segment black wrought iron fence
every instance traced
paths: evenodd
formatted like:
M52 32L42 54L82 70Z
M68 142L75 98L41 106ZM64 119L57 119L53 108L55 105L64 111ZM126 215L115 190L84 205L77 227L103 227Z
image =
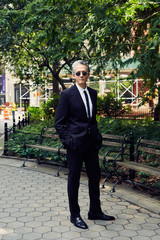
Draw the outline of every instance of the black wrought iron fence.
M6 123L4 123L4 146L3 155L7 155L7 152L6 143L8 140L11 133L17 133L15 132L21 129L21 128L30 124L30 115L27 113L23 115L22 120L21 120L19 115L18 122L16 125L15 120L14 118L13 121L13 126L9 128L8 129L8 124Z

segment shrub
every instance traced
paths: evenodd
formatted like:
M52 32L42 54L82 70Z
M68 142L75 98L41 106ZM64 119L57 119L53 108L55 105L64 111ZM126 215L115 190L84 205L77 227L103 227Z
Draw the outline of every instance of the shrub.
M104 109L103 106L103 98L101 96L97 96L97 110L98 114L103 113Z
M54 117L56 108L57 108L59 100L59 95L58 95L55 93L53 93L48 99L46 103L42 103L41 105L42 115L44 118L50 118Z
M107 115L108 116L114 116L116 118L117 116L125 113L125 109L122 104L122 101L115 98L115 97L112 93L108 93L107 96L104 97L103 102L104 111Z
M122 101L115 98L114 94L110 93L108 93L107 96L106 95L103 99L101 96L98 96L97 101L97 112L101 114L104 114L108 116L112 116L116 118L116 117L121 115L125 113L127 109L123 106Z
M30 115L30 120L31 122L35 121L35 122L39 121L42 117L41 110L37 107L32 107L34 106L30 107L32 106L28 107L27 111Z

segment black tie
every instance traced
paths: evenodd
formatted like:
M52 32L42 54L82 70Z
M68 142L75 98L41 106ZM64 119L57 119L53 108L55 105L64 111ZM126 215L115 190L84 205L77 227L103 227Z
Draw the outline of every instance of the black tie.
M90 119L91 118L90 111L89 100L87 92L84 90L84 92L86 100L87 106L88 118Z

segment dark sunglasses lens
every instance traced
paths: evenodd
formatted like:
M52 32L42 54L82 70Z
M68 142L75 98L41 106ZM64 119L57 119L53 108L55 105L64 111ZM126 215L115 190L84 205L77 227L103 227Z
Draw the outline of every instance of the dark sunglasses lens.
M87 74L86 70L85 72L84 70L82 73L83 76L86 76ZM76 75L79 76L80 76L81 72L77 72Z
M84 77L85 76L87 75L87 72L84 71L82 72Z
M79 76L80 76L80 72L77 72L76 75Z

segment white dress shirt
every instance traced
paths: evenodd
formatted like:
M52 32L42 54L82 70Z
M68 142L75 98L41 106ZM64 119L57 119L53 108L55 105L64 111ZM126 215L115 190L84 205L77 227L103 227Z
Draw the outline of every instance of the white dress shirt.
M88 115L87 106L86 100L84 92L85 90L88 96L89 101L90 113L91 118L92 116L93 104L92 103L89 92L87 88L87 86L85 89L81 88L76 82L76 85L79 91L85 106L87 115L89 117Z

